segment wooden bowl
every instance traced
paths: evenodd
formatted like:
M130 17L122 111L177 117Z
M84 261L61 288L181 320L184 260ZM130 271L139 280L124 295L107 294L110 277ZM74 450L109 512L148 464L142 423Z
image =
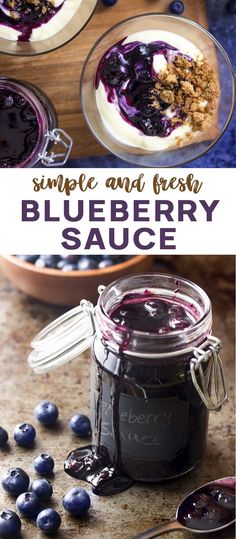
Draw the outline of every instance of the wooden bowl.
M43 268L39 268L33 264L24 261L12 255L0 256L0 266L5 276L9 278L13 285L24 292L37 299L50 304L74 306L78 305L81 299L87 299L93 302L97 301L98 294L97 289L99 285L106 285L121 277L134 273L141 273L147 271L151 267L153 256L149 255L143 255L135 256L123 262L103 269L99 269L82 271L76 270L67 273L57 269Z

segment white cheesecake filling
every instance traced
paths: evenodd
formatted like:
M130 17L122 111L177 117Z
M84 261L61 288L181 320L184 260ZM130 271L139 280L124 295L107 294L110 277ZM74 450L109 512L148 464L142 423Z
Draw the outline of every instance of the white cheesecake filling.
M31 36L30 41L34 42L44 40L49 38L53 36L63 29L66 24L70 21L80 6L83 0L63 0L56 0L53 2L55 7L59 7L63 3L61 8L48 22L42 23L38 28L33 28ZM0 37L13 41L17 41L21 34L21 32L11 27L4 24L0 24ZM7 11L1 5L1 0L0 1L0 8L8 15Z
M187 121L182 125L174 129L171 134L165 137L151 136L146 135L136 127L127 122L120 114L118 100L114 100L111 104L107 98L107 92L101 79L96 92L96 101L98 110L106 130L118 141L123 145L139 148L148 151L157 151L166 150L176 146L179 140L183 141L193 135L196 136L197 132L193 133L191 125ZM181 36L171 32L154 30L148 30L132 34L125 39L123 45L137 41L147 44L156 41L163 41L177 49L183 54L190 56L193 60L201 60L203 56L199 49L192 43ZM166 70L167 62L163 54L156 54L153 58L153 68L157 74L161 71ZM170 117L174 114L171 106L165 111L165 115ZM203 108L208 104L205 101Z

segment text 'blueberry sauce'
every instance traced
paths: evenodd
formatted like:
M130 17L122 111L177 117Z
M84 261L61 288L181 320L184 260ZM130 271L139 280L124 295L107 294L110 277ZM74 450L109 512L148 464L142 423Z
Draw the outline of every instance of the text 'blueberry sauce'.
M77 449L69 454L65 464L65 471L73 477L89 482L93 487L93 492L98 495L109 495L124 491L133 484L133 479L123 471L120 447L119 400L122 377L124 368L121 360L119 370L113 380L111 389L112 411L112 419L115 447L115 455L112 462L106 448L98 442L97 446L91 445ZM142 293L127 293L119 304L109 315L119 329L123 328L157 334L164 334L184 329L193 325L197 319L197 313L193 305L189 306L179 302L178 299L164 299L146 290ZM103 370L97 362L98 376L98 386L96 390L98 396L96 406L96 427L99 441L101 436L101 422L99 418L103 383Z
M61 8L63 4L57 7L54 6L53 3L48 0L39 0L38 2L23 0L2 0L0 4L0 23L21 33L20 34L17 41L30 41L31 35L33 30L40 27L40 26L49 22L52 18ZM15 7L11 7L13 3Z
M6 168L18 166L26 160L32 153L36 146L39 135L39 125L36 111L32 107L30 103L21 95L11 90L0 88L0 168Z
M202 487L185 499L181 505L178 512L178 520L187 528L199 530L206 530L216 529L226 525L234 521L235 517L235 487L226 485L220 482L216 482Z
M148 136L168 137L175 129L181 125L181 122L172 123L170 119L165 113L169 105L160 99L157 109L154 104L152 92L158 79L158 75L153 68L154 55L163 55L168 63L174 61L180 52L174 47L162 41L158 41L147 44L137 41L125 44L123 39L107 51L101 60L96 75L96 87L97 89L101 80L105 88L108 102L116 104L123 119L130 124L138 129L144 134ZM181 110L176 110L173 115L177 114L181 118ZM186 120L186 116L182 114L182 120ZM192 58L185 56L190 60Z

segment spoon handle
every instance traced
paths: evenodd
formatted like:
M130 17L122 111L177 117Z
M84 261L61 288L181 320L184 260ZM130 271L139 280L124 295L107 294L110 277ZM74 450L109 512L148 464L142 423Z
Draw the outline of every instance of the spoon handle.
M151 539L155 537L157 537L167 532L173 531L176 530L180 530L185 531L186 529L176 520L172 520L174 521L170 521L162 523L155 527L145 531L133 537L132 539Z

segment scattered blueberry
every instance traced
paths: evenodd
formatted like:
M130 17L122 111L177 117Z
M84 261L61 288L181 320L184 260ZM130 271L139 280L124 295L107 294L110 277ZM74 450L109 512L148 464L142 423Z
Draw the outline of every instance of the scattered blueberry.
M23 447L31 447L33 444L36 436L36 432L34 427L31 425L26 423L22 423L18 425L17 425L14 431L14 438L17 444Z
M69 513L74 516L83 516L89 509L91 504L89 494L82 488L75 487L70 490L64 495L63 500L63 506L65 510Z
M180 0L176 0L171 2L169 8L170 12L176 15L181 15L184 11L185 7L184 6L184 2Z
M76 415L75 415L70 419L70 423L69 423L72 430L75 434L82 438L85 438L91 435L91 424L89 419L86 415L78 414Z
M25 492L19 495L16 501L16 506L20 513L26 517L30 518L35 517L38 513L40 509L40 501L37 495L33 492Z
M8 440L8 434L6 430L2 427L0 425L0 448L5 446L7 444Z
M236 1L234 0L229 0L226 5L226 9L229 14L236 14Z
M52 457L47 454L42 454L40 455L34 459L34 465L35 471L41 475L50 475L52 472L54 468L54 461Z
M29 477L26 472L22 469L18 467L10 469L8 469L4 474L2 478L2 485L5 491L6 491L11 495L16 497L27 490L29 485L30 480Z
M43 478L44 479L38 479L34 480L31 486L31 491L35 493L41 501L48 501L51 497L53 493L53 489L51 484L47 479Z
M102 0L103 4L106 6L112 6L116 4L117 2L117 0Z
M107 267L112 266L113 263L112 259L107 257L108 258L105 258L98 263L98 267L99 269L103 269Z
M0 536L4 539L16 539L20 536L21 528L21 521L18 515L14 512L10 510L6 509L7 510L0 511Z
M26 262L32 263L34 264L39 256L40 255L19 255L18 258Z
M34 411L35 416L37 420L41 423L45 425L52 425L56 423L59 414L57 406L53 403L48 401L43 401L37 405Z
M61 524L61 518L58 512L53 509L49 508L47 508L40 512L37 517L36 522L37 527L42 531L46 533L56 533L58 530Z

